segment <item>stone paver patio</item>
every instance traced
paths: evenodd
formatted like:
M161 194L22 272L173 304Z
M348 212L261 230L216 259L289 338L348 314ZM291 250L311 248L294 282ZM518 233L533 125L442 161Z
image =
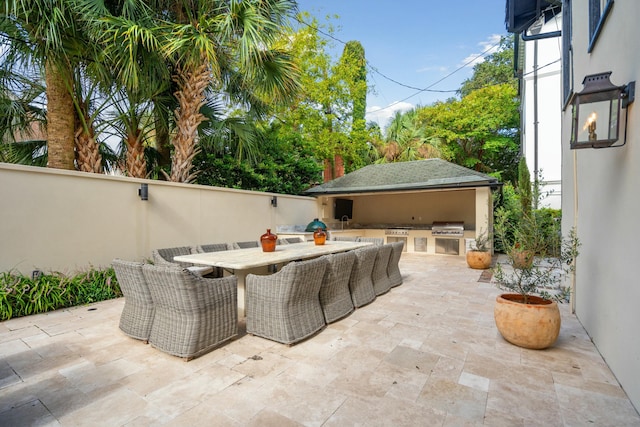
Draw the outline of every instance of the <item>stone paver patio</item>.
M563 325L557 345L544 351L523 350L504 341L494 327L493 306L498 290L490 283L478 281L482 273L467 268L463 257L404 254L400 264L405 283L307 340L291 347L244 334L220 348L188 363L121 334L118 323L124 300L120 299L47 314L14 319L0 323L0 426L60 425L65 426L340 426L360 425L411 426L640 426L640 417L569 308L562 305Z

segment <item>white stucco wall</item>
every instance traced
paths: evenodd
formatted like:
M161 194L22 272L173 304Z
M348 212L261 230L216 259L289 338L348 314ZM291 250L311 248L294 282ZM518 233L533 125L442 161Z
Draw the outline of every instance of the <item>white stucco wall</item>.
M537 156L537 168L542 174L542 190L546 195L541 201L542 206L557 209L561 208L561 112L562 108L561 93L561 64L560 59L562 55L561 37L557 37L525 42L525 65L523 77L524 89L522 96L523 106L523 130L524 152L531 175L535 178L536 162ZM562 19L560 14L543 25L539 33L547 33L562 30ZM535 104L534 98L537 85L537 153L536 148ZM538 71L534 73L536 63Z
M582 248L577 263L575 306L577 316L637 409L640 408L640 337L638 333L640 314L637 303L640 299L640 250L634 235L640 209L640 105L637 99L628 110L626 146L619 148L568 150L571 127L571 108L564 110L562 135L563 157L562 165L563 189L562 206L564 231L576 225ZM588 54L588 0L572 0L573 92L581 92L583 76L612 70L611 81L618 86L633 81L640 82L640 58L638 54L640 1L616 1L592 52Z
M91 266L99 267L108 266L115 257L131 260L150 258L152 249L156 248L249 240L258 240L268 227L275 231L278 225L305 225L318 215L318 207L315 198L294 196L101 175L4 164L0 165L0 271L16 270L28 275L35 269L68 273ZM149 185L149 201L140 201L138 190L142 182ZM270 199L277 195L277 207L271 207Z

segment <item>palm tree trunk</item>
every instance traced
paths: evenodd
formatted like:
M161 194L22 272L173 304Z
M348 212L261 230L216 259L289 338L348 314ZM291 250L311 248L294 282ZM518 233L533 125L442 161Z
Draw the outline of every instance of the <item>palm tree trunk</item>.
M145 178L147 173L147 168L146 159L144 155L144 146L141 141L140 133L139 129L136 133L128 135L127 140L126 167L126 175L132 177L141 178Z
M157 106L154 108L155 124L155 148L159 155L158 165L162 167L171 165L171 152L170 148L171 144L170 137L168 119L168 114L161 107Z
M79 119L76 122L75 141L78 169L81 171L91 173L103 173L102 162L102 157L100 153L98 144L95 139L95 135L92 123L89 122L89 116L85 111L84 115L87 126L87 131Z
M180 71L175 78L180 89L175 94L179 104L175 112L176 120L176 133L172 142L175 148L172 161L170 181L188 183L196 176L191 173L193 159L197 153L196 147L197 143L197 127L207 118L199 112L201 107L205 102L204 92L210 81L210 74L208 66L204 60L200 65Z
M47 60L45 65L47 106L47 126L48 162L47 167L71 170L75 170L74 154L75 126L75 112L72 97L66 84L64 78L71 73L62 73L60 69L52 60Z

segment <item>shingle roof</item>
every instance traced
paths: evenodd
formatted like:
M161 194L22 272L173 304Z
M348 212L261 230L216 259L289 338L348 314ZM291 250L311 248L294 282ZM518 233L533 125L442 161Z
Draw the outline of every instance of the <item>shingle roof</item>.
M307 195L339 194L429 189L450 188L462 188L492 186L500 185L496 179L488 175L439 159L426 159L417 161L369 165L344 176L305 191Z

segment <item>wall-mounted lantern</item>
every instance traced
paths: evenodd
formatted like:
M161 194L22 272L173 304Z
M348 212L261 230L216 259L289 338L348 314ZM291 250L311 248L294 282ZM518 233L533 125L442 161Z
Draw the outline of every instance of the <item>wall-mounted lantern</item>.
M573 108L572 115L572 130L570 144L570 149L585 148L601 148L613 146L619 138L620 118L621 108L626 109L629 104L633 102L635 90L635 81L623 86L614 86L609 79L612 72L605 72L586 76L583 81L584 90L575 94L572 101ZM626 118L624 124L624 138L621 144L615 146L625 145L626 140Z
M272 196L272 199L271 197L270 201L272 207L277 207L278 205L278 203L277 196Z
M141 200L143 201L147 201L148 199L148 184L144 183L143 183L138 190L138 194Z

